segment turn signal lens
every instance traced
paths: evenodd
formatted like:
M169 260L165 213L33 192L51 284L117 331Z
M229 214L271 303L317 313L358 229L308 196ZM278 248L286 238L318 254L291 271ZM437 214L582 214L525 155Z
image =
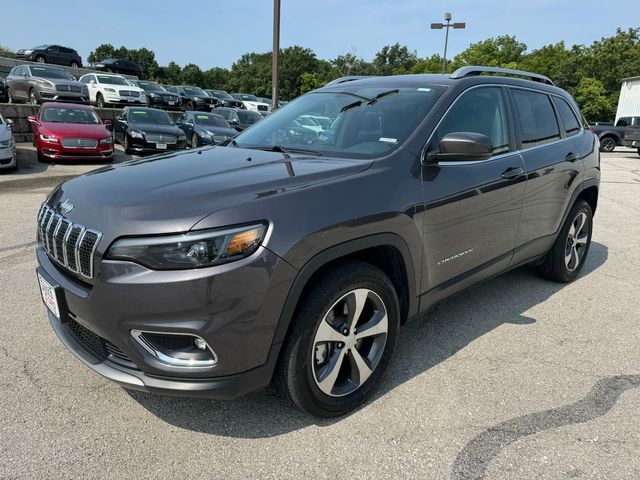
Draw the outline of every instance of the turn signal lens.
M254 229L237 233L231 239L227 247L226 252L227 256L234 256L250 249L260 241L262 233L264 229L263 227L255 228Z

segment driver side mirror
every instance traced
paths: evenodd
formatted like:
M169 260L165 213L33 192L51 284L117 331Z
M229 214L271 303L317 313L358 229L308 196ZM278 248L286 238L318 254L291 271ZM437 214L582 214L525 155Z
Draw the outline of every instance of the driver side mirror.
M439 143L439 151L427 154L427 160L431 162L446 161L482 161L491 158L493 151L492 140L485 135L472 132L453 132L444 136Z
M27 117L28 122L37 124L38 122L37 117L32 115Z
M113 129L112 121L107 119L104 119L102 123L104 124L107 129L107 130L112 131Z
M12 119L6 119L5 122L8 127L11 128L13 124L14 123Z

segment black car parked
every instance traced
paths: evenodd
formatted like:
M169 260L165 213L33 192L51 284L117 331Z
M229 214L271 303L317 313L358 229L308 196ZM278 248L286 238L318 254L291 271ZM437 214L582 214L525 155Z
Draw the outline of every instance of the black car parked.
M243 102L239 100L234 98L228 93L226 91L210 89L205 89L205 92L209 95L219 100L219 107L227 107L231 108L244 109L246 108Z
M91 64L91 68L96 70L127 75L135 76L139 78L142 76L142 71L139 65L131 61L120 59L106 59L99 62Z
M169 110L180 110L182 106L182 102L180 96L175 93L169 92L163 87L157 83L152 81L138 80L132 80L131 82L143 90L144 90L147 100L147 104L151 107Z
M187 148L187 139L184 133L173 121L167 112L159 109L142 107L125 107L115 120L113 127L115 141L123 145L126 153L155 153L163 151Z
M215 98L210 96L202 89L198 87L188 86L172 86L167 88L168 91L180 95L182 103L183 110L190 111L204 111L209 112L218 105L218 100Z
M241 131L256 123L265 117L259 113L254 111L244 110L238 110L237 115L239 119L239 123L235 127L240 131Z
M16 59L44 63L48 63L74 67L77 68L82 68L82 59L76 50L66 47L58 45L42 45L29 49L21 49L16 52Z
M570 95L542 75L488 67L464 67L449 75L408 75L368 78L330 85L307 94L235 137L228 147L200 149L120 164L68 180L51 191L38 214L37 272L50 323L64 345L92 370L130 389L187 396L229 399L263 390L274 380L293 403L315 416L332 417L354 410L376 391L403 337L398 334L407 320L421 319L440 301L508 270L530 263L545 278L561 283L576 280L587 261L599 191L600 155L595 138ZM287 125L310 115L330 116L333 133L309 144L287 133ZM518 301L507 291L482 301L508 303L517 312ZM581 284L571 288L580 297Z
M184 113L175 123L184 131L187 138L190 142L191 147L195 148L203 145L218 144L225 142L234 137L238 132L230 126L228 122L221 116L213 113L197 112L190 111Z

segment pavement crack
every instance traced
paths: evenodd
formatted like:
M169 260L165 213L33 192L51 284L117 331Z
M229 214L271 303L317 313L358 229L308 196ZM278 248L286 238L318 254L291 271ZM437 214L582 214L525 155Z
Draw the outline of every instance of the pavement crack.
M510 445L522 438L544 431L578 423L584 423L604 415L610 411L617 401L620 395L627 390L640 387L640 375L619 375L604 378L598 381L592 388L585 397L571 404L556 408L517 417L503 422L482 432L466 444L455 460L452 470L451 478L457 480L480 479L484 477L491 461Z

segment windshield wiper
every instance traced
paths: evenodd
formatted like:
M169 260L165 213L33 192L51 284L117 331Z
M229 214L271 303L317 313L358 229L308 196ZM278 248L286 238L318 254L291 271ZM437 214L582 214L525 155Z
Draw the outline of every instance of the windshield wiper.
M280 145L274 145L272 146L250 146L245 148L276 152L282 153L288 157L293 153L297 153L308 154L316 156L321 156L322 154L317 151L308 149L293 147L284 147Z
M342 113L353 108L360 106L364 103L371 105L377 102L381 98L394 94L397 94L399 91L399 89L389 90L390 91L383 92L370 99L365 97L360 97L359 95L349 94L363 99L347 105L341 108L340 113Z

